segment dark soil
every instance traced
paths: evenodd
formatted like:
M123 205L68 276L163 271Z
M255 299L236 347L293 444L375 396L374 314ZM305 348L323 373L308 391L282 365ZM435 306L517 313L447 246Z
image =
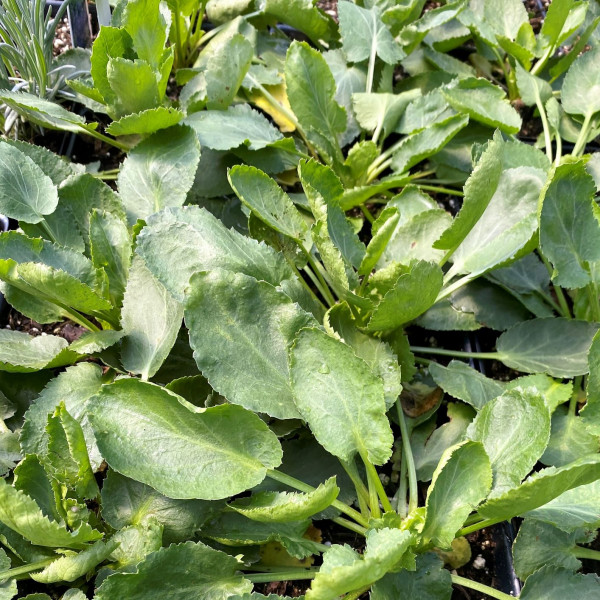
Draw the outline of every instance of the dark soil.
M55 335L63 338L71 343L79 338L82 334L86 332L85 328L68 320L58 323L42 325L24 316L13 309L8 312L8 316L6 328L27 333L32 336L49 335Z
M61 21L56 30L56 36L53 43L53 52L54 56L58 56L67 50L72 47L70 29L68 20L65 16Z

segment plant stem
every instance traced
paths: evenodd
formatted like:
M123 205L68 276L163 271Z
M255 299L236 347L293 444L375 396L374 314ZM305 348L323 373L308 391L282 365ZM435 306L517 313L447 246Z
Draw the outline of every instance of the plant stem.
M298 278L300 282L307 291L313 300L319 304L322 308L326 310L325 306L305 280L300 273L298 269L292 260L284 253L284 257Z
M562 155L562 140L559 132L557 130L556 135L556 154L554 164L554 166L559 166Z
M269 469L267 472L267 476L274 480L284 484L294 489L307 493L313 492L315 488L291 476L279 471ZM360 513L344 503L335 499L331 505L339 510L343 513L352 518L358 523L364 526L368 526L368 522Z
M485 594L492 598L499 600L515 600L514 596L502 592L483 584L452 574L451 577L453 583Z
M367 95L372 92L373 85L375 64L377 53L376 54L377 46L377 36L374 36L372 41L367 73L366 90Z
M579 134L574 148L572 154L574 156L578 156L584 152L585 146L587 142L587 138L589 134L593 113L590 110L585 116L583 124Z
M367 476L369 496L369 502L370 510L372 515L375 519L379 519L381 516L381 512L379 504L379 500L378 491L375 485L372 472L367 469Z
M126 152L130 150L129 146L121 143L116 140L91 129L86 129L82 128L81 132L95 138L99 140L115 147L121 150Z
M587 288L587 292L591 310L592 314L593 320L600 323L600 303L599 298L598 289L591 276L592 281L588 284Z
M369 222L369 223L373 224L375 220L373 216L364 203L360 205L360 208L363 213L365 217Z
M353 458L349 461L344 461L340 459L341 464L353 483L356 490L361 513L368 519L369 513L368 508L369 496L367 488L361 478Z
M307 274L323 298L327 298L323 287L310 267L311 266L307 266L303 267L304 272Z
M575 546L575 548L570 552L577 558L588 559L600 561L600 551L588 548L584 548L579 546Z
M428 191L430 191L463 197L464 197L464 192L445 187L433 186L432 185L416 184L419 188Z
M540 114L541 119L543 128L545 143L545 148L546 154L551 164L553 161L551 139L549 125L545 109L544 109L537 85L535 87L535 99L536 105Z
M573 417L575 417L579 398L579 393L581 389L582 380L582 376L576 376L573 381L573 390L570 401L569 405L568 414Z
M342 600L357 600L366 592L371 588L371 584L367 586L363 587L358 590L351 592L343 596Z
M341 526L346 528L360 535L364 536L367 530L367 527L364 527L346 519L341 517L338 517L331 520Z
M457 290L472 281L476 277L471 274L467 274L441 290L436 299L436 303L445 298L449 296Z
M401 465L399 477L400 481L398 489L395 496L396 511L402 519L407 516L407 487L408 483L407 462L403 455L401 458Z
M393 511L393 508L386 493L380 478L373 464L369 460L367 456L361 453L361 457L363 460L367 473L367 479L371 478L376 492L380 500L385 512Z
M300 246L301 250L303 251L307 258L308 263L314 272L320 283L323 288L319 289L319 290L330 307L336 304L336 302L331 293L328 286L320 272L311 253L302 246Z
M457 532L456 537L465 536L469 534L484 528L489 527L498 523L506 519L485 519L480 521L469 526L464 527Z
M548 48L548 49L544 55L540 59L531 70L530 73L533 75L537 75L543 68L548 60L554 52L555 46L553 45Z
M21 566L6 570L0 572L0 582L8 579L17 577L17 576L30 573L34 571L40 570L44 568L53 562L60 557L56 557L50 558L40 561L23 565Z
M551 295L546 294L539 290L537 290L534 292L540 298L551 306L559 315L563 316L563 311L561 306L553 299Z
M467 358L486 359L497 360L502 356L497 352L473 352L450 350L439 348L435 348L416 346L410 346L410 351L417 353L422 353L460 358Z
M557 297L559 304L561 308L561 313L563 317L570 319L572 318L564 293L561 287L557 285L552 282L552 285ZM538 253L539 256L549 272L550 278L552 278L553 271L553 267L540 249Z
M403 449L403 464L405 461L408 474L409 495L408 510L409 514L418 508L418 487L416 471L410 440L408 428L400 399L399 397L396 402L397 413L400 426Z
M290 569L285 571L266 573L257 573L245 574L244 578L254 583L265 583L292 580L304 580L313 579L319 571L319 569Z
M74 310L69 309L65 307L61 306L61 308L67 317L76 323L93 332L100 332L101 329L95 325L85 317L78 312Z

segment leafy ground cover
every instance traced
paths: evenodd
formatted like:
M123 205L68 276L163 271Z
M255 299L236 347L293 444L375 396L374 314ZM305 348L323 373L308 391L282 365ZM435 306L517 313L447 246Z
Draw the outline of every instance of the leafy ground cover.
M0 90L7 134L0 142L0 211L18 226L0 236L0 289L12 308L12 322L30 327L0 329L0 545L0 599L185 598L260 600L276 582L295 582L290 592L310 600L419 598L448 600L457 589L502 600L514 596L455 571L471 559L467 536L516 517L522 521L512 550L524 600L598 597L600 580L586 561L598 561L600 454L600 217L596 198L600 187L599 4L555 0L535 31L522 2L454 1L433 7L422 1L338 2L337 21L305 0L167 2L132 0L119 3L93 43L87 71L63 82L75 104L59 104L33 88ZM76 144L96 143L99 150L80 163L52 152L50 129L69 133ZM473 358L501 366L505 377L489 377L469 364ZM464 350L464 336L482 330L483 350ZM15 139L14 114L38 142Z

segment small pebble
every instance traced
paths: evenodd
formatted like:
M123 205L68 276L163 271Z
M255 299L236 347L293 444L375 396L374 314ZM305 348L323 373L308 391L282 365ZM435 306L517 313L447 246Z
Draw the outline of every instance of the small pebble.
M485 558L482 557L482 555L478 555L473 561L473 567L476 569L480 570L484 568L485 568L486 562Z

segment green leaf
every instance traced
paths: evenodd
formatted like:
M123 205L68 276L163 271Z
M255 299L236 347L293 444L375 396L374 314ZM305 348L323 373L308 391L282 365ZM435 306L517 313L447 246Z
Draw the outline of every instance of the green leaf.
M323 555L323 564L306 594L306 600L335 600L345 593L365 587L381 579L385 574L394 569L414 542L410 532L397 529L384 528L377 530L369 530L366 535L366 548L362 556L358 554L347 545L341 546L335 545Z
M413 215L405 211L408 200L413 193L408 185L400 195L389 201L387 207L397 207L400 212L401 217L394 231L377 264L380 269L396 262L403 264L408 264L413 260L421 260L433 262L437 262L442 259L444 252L433 247L434 243L452 223L452 218L444 209L424 207ZM415 197L422 195L413 187Z
M383 132L383 139L396 129L397 125L411 101L420 96L420 91L416 89L397 94L385 93L353 93L352 98L352 106L358 122L363 129L370 132ZM355 10L364 10L356 6ZM350 4L344 1L344 5Z
M521 117L505 98L505 92L500 88L481 78L465 78L458 81L454 87L449 87L442 90L445 98L454 109L460 112L465 113L472 119L490 127L498 128L505 133L518 133L521 127Z
M6 143L0 143L0 211L7 217L31 223L37 223L43 220L45 215L53 212L58 202L58 196L56 188L52 181L30 157L21 152L18 148Z
M518 487L507 491L502 496L490 499L479 508L478 512L484 519L505 520L532 511L546 504L563 493L573 488L591 483L600 479L600 455L591 455L579 459L574 462L559 468L551 467L541 470L530 477Z
M429 364L429 371L435 382L448 394L469 404L479 411L488 403L502 394L505 388L501 383L484 375L465 363L457 360L452 360L447 367L436 363Z
M90 216L89 227L90 250L92 263L96 269L103 269L107 276L109 284L108 292L113 306L121 306L122 304L130 266L132 250L132 239L126 224L124 220L118 216L108 212L94 210Z
M160 9L160 0L130 0L124 7L121 19L121 24L126 31L131 36L133 47L139 58L147 62L154 68L158 68L166 43L171 20L166 18Z
M443 122L456 113L450 106L439 89L437 88L423 95L418 95L406 108L396 128L397 133L410 134L423 129L437 123Z
M450 447L464 441L467 428L476 414L472 408L459 403L447 402L447 409L448 421L436 429L436 415L432 416L427 422L415 429L411 436L411 446L419 481L430 481L437 466L444 452Z
M561 93L562 106L568 114L585 115L592 115L600 110L600 97L597 92L600 87L600 72L599 65L600 53L599 49L594 49L578 57L568 70L563 82Z
M138 113L155 107L159 104L160 98L156 74L150 64L142 60L129 60L119 57L109 59L107 66L107 78L110 86L115 95L111 107L116 117L120 117L133 113Z
M381 19L380 13L376 7L365 9L350 2L340 1L338 5L339 28L343 49L349 61L355 63L365 61L376 55L387 64L394 65L404 58L405 54Z
M300 521L310 517L326 509L337 497L340 491L336 484L336 480L333 476L310 493L286 492L272 492L266 491L253 494L250 498L237 500L228 506L253 521L282 523L293 521Z
M241 273L277 286L284 280L296 277L283 257L272 249L231 229L227 229L223 223L206 210L195 206L178 209L168 209L148 219L147 224L138 236L136 252L145 260L147 266L176 299L184 301L190 278L195 272L222 269L236 273Z
M75 490L77 497L83 499L93 499L98 496L99 491L90 462L83 431L81 426L67 411L63 401L53 415L49 417L46 429L48 436L48 443L47 452L42 458L55 479Z
M220 503L197 500L180 500L168 498L147 485L127 478L110 469L102 487L102 517L112 527L117 530L130 526L148 526L155 522L163 527L162 541L167 545L187 540L212 517L215 511L220 509Z
M180 328L183 317L183 307L152 274L145 265L142 259L136 256L133 261L124 295L121 313L121 326L124 334L121 352L121 358L124 368L131 373L140 374L145 381L157 372L172 348Z
M453 265L452 274L464 273L479 274L515 256L518 251L526 245L537 229L537 212L538 198L545 180L545 172L531 167L520 167L515 169L508 169L502 172L496 189L480 218L467 234L452 256Z
M260 545L275 541L280 543L292 557L301 559L320 552L322 546L303 536L310 525L310 520L298 521L286 523L263 523L251 520L242 515L233 512L224 512L215 520L203 527L202 534L209 538L229 546L237 546Z
M67 159L43 147L18 140L7 139L2 141L2 144L7 144L17 149L31 159L52 181L57 186L64 182L70 176L83 172L83 166L69 161Z
M464 197L461 209L451 225L434 245L435 248L453 250L461 243L478 221L495 193L502 173L503 164L502 157L502 143L494 138L486 147L476 164L464 187Z
M265 116L245 104L231 106L224 110L199 111L188 116L183 122L194 130L202 147L206 147L216 150L229 150L243 145L252 150L258 150L265 148L282 139L283 137L279 130L270 123Z
M147 484L169 497L182 498L220 499L238 493L254 486L264 479L267 469L277 467L281 461L281 449L276 437L259 418L243 408L231 405L214 406L201 413L193 413L179 401L179 397L165 389L133 379L124 379L103 388L93 401L91 418L98 446L108 465L124 475Z
M365 334L358 329L358 325L353 318L351 310L347 303L338 303L328 311L326 318L325 325L329 325L338 336L348 345L353 348L356 355L367 363L373 372L381 377L384 385L384 392L386 407L390 408L395 402L402 391L401 378L401 369L396 355L388 343L379 339Z
M106 128L106 132L114 136L139 135L146 135L151 134L159 130L169 128L177 124L184 118L184 114L179 110L174 108L158 106L160 107L150 108L140 112L126 115L117 120L111 122L109 126Z
M367 248L366 253L359 266L358 274L364 276L371 273L381 257L394 233L400 217L398 210L394 207L386 207L379 215L372 225L372 237Z
M150 553L158 551L162 546L163 526L154 519L150 519L146 524L142 525L126 527L118 531L111 539L117 544L117 548L111 553L110 558L112 563L116 562L117 566L113 564L113 568L121 569L135 565L143 561Z
M190 333L190 342L197 365L214 389L234 403L254 411L266 413L277 418L299 418L299 413L294 405L287 361L287 350L300 328L315 324L315 320L284 294L268 283L243 275L220 270L207 273L200 273L192 277L188 299L185 306L185 321Z
M120 198L109 186L99 179L88 173L84 173L71 177L62 183L59 189L59 204L56 211L51 217L59 215L71 226L82 234L86 243L89 235L91 217L94 209L111 213L115 217L125 220L125 211Z
M570 595L580 600L595 600L600 592L600 578L595 574L582 575L573 573L567 570L548 566L544 566L528 578L519 597L523 600L537 600L541 598L545 600L560 600Z
M290 351L290 374L295 403L301 415L307 422L318 441L326 450L345 461L351 460L357 452L374 464L384 464L390 457L393 437L385 412L383 380L373 374L368 365L354 353L350 347L315 328L307 328L300 331Z
M67 341L61 337L50 335L33 337L26 333L19 331L0 329L0 370L12 372L30 372L42 369L51 364L61 351L68 347Z
M228 178L233 190L241 201L245 205L265 223L280 233L300 242L306 236L308 229L305 221L286 193L278 186L276 182L262 171L253 167L242 165L236 165L228 172Z
M574 572L581 568L581 562L573 554L577 544L590 542L596 537L593 532L590 540L590 533L580 529L571 533L567 533L551 525L526 518L519 528L519 532L513 544L513 551L515 570L520 579L524 580L539 569L545 566L560 567Z
M525 517L551 524L567 532L572 532L578 528L585 527L592 529L597 528L600 524L600 479L594 482L576 487L567 491L540 507L532 510L524 514Z
M206 66L204 73L206 80L207 105L208 110L223 110L231 105L242 83L254 56L254 48L251 42L241 33L236 33L229 38L210 45L202 56L202 61Z
M107 75L107 68L110 59L114 57L122 57L128 55L133 56L132 41L128 33L123 29L104 26L102 28L93 44L91 58L91 75L93 79L95 91L99 92L105 103L110 106L115 102L116 96L109 83Z
M492 485L492 471L489 459L481 442L468 441L447 449L433 475L431 484L428 490L426 505L427 510L425 522L421 536L424 543L431 542L442 548L450 548L452 541L469 514L487 497Z
M14 471L14 477L13 484L15 488L34 500L44 515L50 519L59 523L64 523L64 513L57 504L57 499L55 494L56 486L54 485L53 476L48 467L47 457L39 457L33 454L27 454L23 460L18 464ZM42 462L44 459L45 465Z
M145 560L137 565L135 573L119 573L109 576L98 589L95 596L96 600L111 600L115 598L128 598L128 600L159 600L168 596L172 598L189 598L196 597L205 600L225 600L233 594L241 594L251 591L253 584L236 574L240 565L236 558L199 543L187 542L183 544L169 546L149 555Z
M59 314L67 316L68 312L64 311L63 306L71 307L86 314L110 310L113 306L89 286L69 273L38 262L24 262L17 265L10 259L8 260L0 260L0 278L29 297L33 297L33 301L48 303ZM11 302L11 293L6 289L6 294ZM26 304L18 308L27 308Z
M442 272L439 265L424 261L414 261L405 273L399 276L392 287L384 296L373 312L367 328L371 331L380 331L394 329L418 317L434 304L438 294L442 287Z
M574 414L569 413L568 408L563 406L558 406L552 417L552 426L550 439L547 448L540 460L545 465L562 466L571 462L582 456L597 453L600 449L600 440L597 435L593 435L586 427L585 422Z
M469 118L465 115L455 115L441 122L433 124L432 126L404 138L397 150L393 154L391 167L399 174L406 171L426 158L436 153L442 148L460 131L468 124Z
M450 600L452 593L452 583L450 573L445 569L442 560L435 554L431 552L424 554L418 555L416 559L416 571L403 570L399 572L387 574L373 586L370 596L371 600L408 600L413 597L422 600Z
M63 581L71 582L85 575L110 556L119 544L113 538L107 542L99 541L82 551L74 555L66 556L59 558L46 567L40 573L31 573L31 578L36 581L46 584L55 583Z
M81 134L93 132L96 128L97 123L86 123L83 117L76 113L70 111L55 103L24 92L14 92L3 89L0 93L0 101L14 110L26 120L39 126Z
M467 431L467 436L472 440L481 442L489 458L493 474L493 485L490 497L497 497L509 489L516 487L531 470L543 453L548 443L550 432L550 414L542 396L530 389L517 388L506 392L484 405Z
M45 388L27 410L21 434L21 444L24 452L41 455L47 454L48 436L45 428L50 414L63 402L70 415L79 421L85 437L92 468L96 470L103 461L95 442L91 426L89 422L87 409L89 400L99 391L104 381L101 367L92 363L82 363L67 369L49 382Z
M167 130L158 131L135 147L127 156L119 173L118 181L119 191L126 209L129 223L133 224L139 219L144 219L166 207L182 206L193 183L200 155L199 145L193 131L188 127L178 125Z
M580 414L583 422L589 431L595 435L600 435L600 334L596 334L594 337L588 353L589 375L587 379L586 394L587 400L585 405Z
M335 81L325 60L321 54L304 42L293 41L287 53L285 67L285 78L288 97L292 109L308 138L324 156L327 162L343 162L337 136L346 130L346 111L335 100L336 88Z
M60 524L45 517L38 506L32 499L8 484L4 479L0 479L0 521L14 531L18 533L34 544L39 546L63 548L79 548L87 542L100 539L103 535L98 531L94 530L87 524L83 524L74 531L70 531Z
M598 329L598 324L562 318L554 318L534 319L517 324L502 334L497 343L498 358L511 368L530 373L543 372L555 377L571 377L588 373L589 369L587 357L593 338Z
M552 89L549 83L542 79L531 74L526 70L516 61L516 75L517 83L523 102L528 106L533 106L537 104L545 104L552 96Z
M17 595L17 583L15 579L8 579L0 583L0 600L10 600ZM11 568L11 561L4 550L0 548L0 570L4 571Z
M572 289L586 286L591 280L588 261L600 260L600 226L594 214L594 198L596 190L595 182L586 170L584 161L577 161L558 166L543 193L540 217L540 247L545 256L554 266L553 281L558 285Z
M313 0L265 0L262 9L265 13L274 17L280 22L287 23L298 29L304 33L315 43L320 43L320 40L329 41L336 37L336 29L335 24L331 18L321 10L314 6Z

